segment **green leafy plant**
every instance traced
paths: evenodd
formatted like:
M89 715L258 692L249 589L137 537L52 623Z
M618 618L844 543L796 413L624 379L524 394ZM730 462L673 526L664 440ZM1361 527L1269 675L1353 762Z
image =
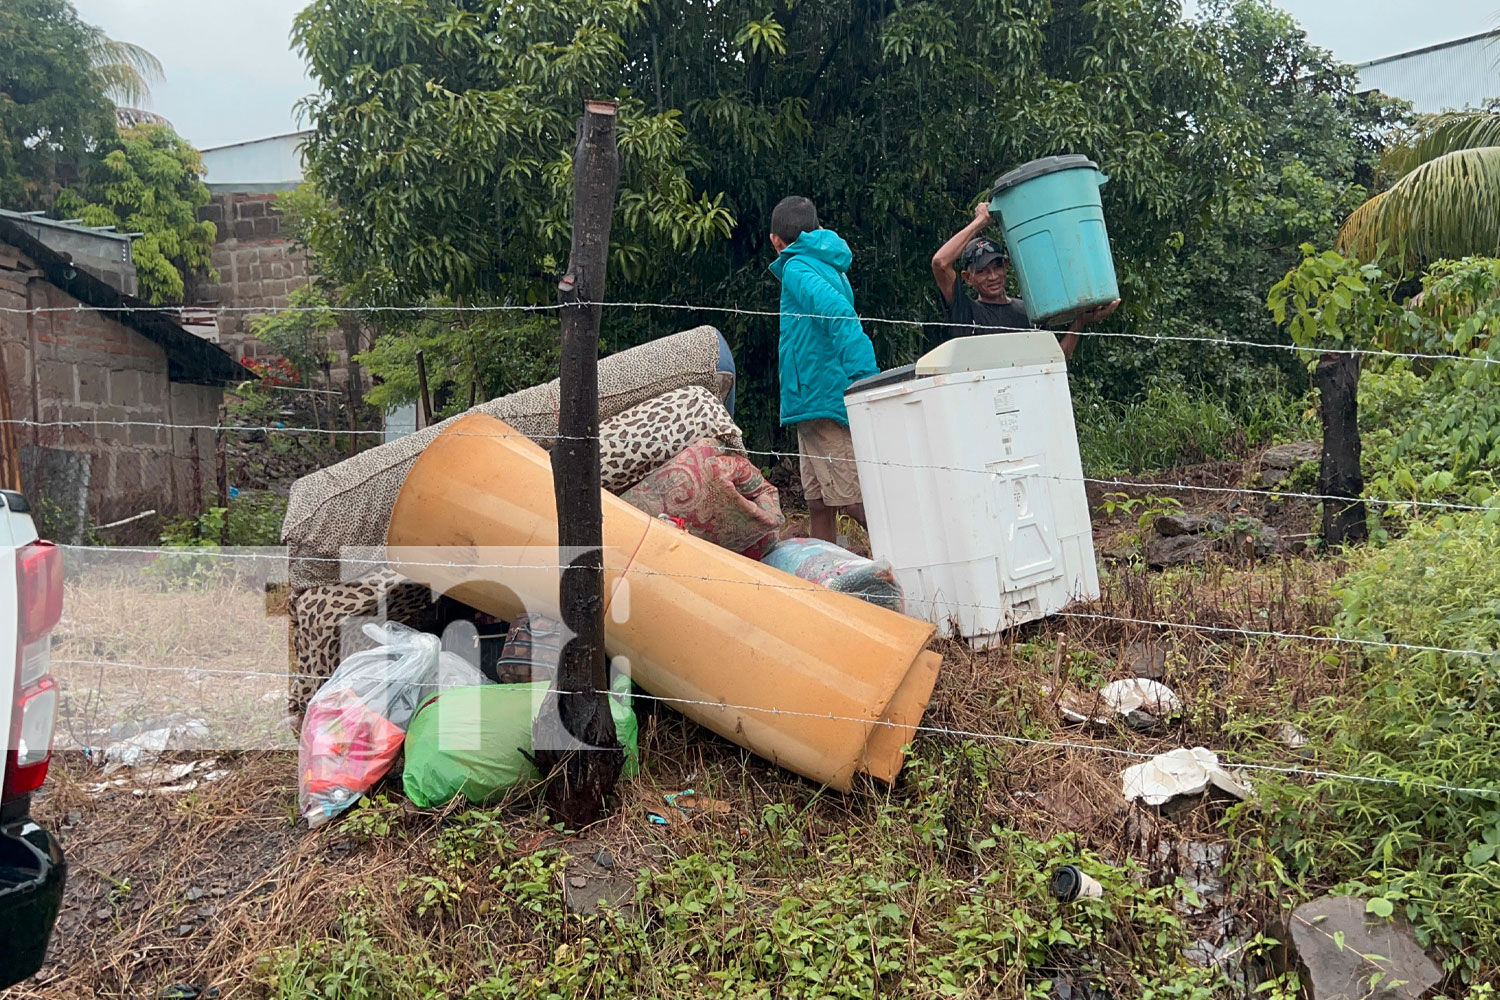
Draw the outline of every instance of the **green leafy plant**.
M389 796L382 793L374 796L362 796L349 811L342 821L340 829L360 842L368 842L388 837L397 825L401 811L401 804L391 800Z
M116 132L113 104L105 93L111 81L96 70L99 30L81 21L68 0L8 0L0 10L0 66L6 67L0 81L0 205L13 210L47 209L55 198L66 169L89 165L101 147L112 148Z
M397 891L403 893L420 893L420 898L416 905L417 917L425 917L431 911L435 910L446 913L454 912L464 892L464 884L461 880L432 875L420 875L402 879L397 885Z
M1193 463L1237 457L1262 444L1281 439L1299 439L1312 433L1305 402L1282 385L1259 379L1232 399L1212 388L1188 385L1173 378L1154 379L1141 397L1124 402L1082 393L1073 402L1085 474L1095 477L1146 473Z
M340 328L337 316L331 309L327 296L315 285L306 285L292 290L288 297L290 309L253 317L250 330L255 337L275 350L295 370L298 385L310 385L313 374L327 369L332 357L327 345L330 333Z
M84 170L79 186L63 191L57 198L56 211L81 218L87 226L114 226L121 232L140 233L131 246L142 298L156 304L183 301L188 277L197 275L216 281L210 260L217 229L213 223L197 220L197 210L208 203L211 195L200 179L205 169L195 148L166 127L146 124L120 133L100 160Z
M1500 249L1495 233L1500 220L1500 113L1493 103L1486 109L1421 116L1395 140L1381 163L1383 174L1397 178L1390 188L1373 196L1348 217L1339 233L1339 248L1363 259L1373 259L1388 245L1413 269L1436 260L1476 254L1496 255Z
M1390 349L1397 346L1387 334L1404 330L1406 324L1399 321L1403 310L1392 300L1396 280L1377 263L1363 263L1332 250L1318 252L1312 244L1303 245L1303 260L1271 288L1267 302L1276 322L1287 326L1295 345L1333 350L1342 345L1364 348L1380 346ZM1317 354L1307 353L1308 365L1317 364Z
M1386 783L1364 785L1325 779L1305 788L1270 781L1264 789L1267 811L1283 829L1277 835L1297 880L1325 884L1341 883L1346 891L1365 896L1370 914L1410 920L1423 944L1442 948L1449 966L1466 979L1500 959L1500 903L1490 888L1500 856L1500 792L1441 792L1433 787L1492 788L1500 762L1491 722L1500 705L1494 674L1500 643L1500 566L1493 557L1500 544L1500 509L1413 521L1404 537L1367 553L1336 591L1342 607L1332 627L1340 634L1370 640L1477 652L1372 648L1364 657L1361 686L1347 697L1316 702L1299 725L1331 735L1318 766L1363 774Z
M878 796L828 830L811 807L819 799L771 801L742 819L740 832L684 834L677 850L637 870L630 915L607 909L594 917L570 914L562 888L570 877L564 854L555 848L518 849L494 817L477 810L460 813L439 835L430 859L440 868L411 873L394 901L357 893L348 899L336 933L309 932L304 940L276 949L262 978L270 996L445 996L604 999L623 996L831 998L865 998L878 981L884 995L1053 997L1056 977L1130 996L1208 999L1229 996L1230 982L1220 970L1188 968L1179 957L1195 933L1178 909L1203 902L1182 880L1155 880L1141 865L1106 862L1070 834L1042 840L998 825L984 814L986 795L1007 783L1005 758L989 745L962 742L913 758L905 790ZM1104 898L1059 905L1047 886L1059 863L1076 863L1104 886ZM486 942L477 959L451 960L457 943Z
M232 500L228 507L209 507L203 514L173 522L165 527L161 544L175 546L218 546L223 535L226 544L239 547L259 547L279 545L281 523L285 516L286 498L263 492L251 492Z

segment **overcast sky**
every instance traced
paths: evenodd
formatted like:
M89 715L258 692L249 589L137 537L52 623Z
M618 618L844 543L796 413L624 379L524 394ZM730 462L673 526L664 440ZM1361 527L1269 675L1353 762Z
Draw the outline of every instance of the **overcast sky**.
M154 86L149 108L170 120L180 133L200 148L284 133L297 128L292 109L295 102L313 89L300 59L290 50L289 35L292 18L307 0L73 0L83 20L102 26L111 37L142 44L163 62L167 79ZM1500 27L1500 0L1280 0L1280 4L1300 20L1312 39L1348 62L1364 61ZM1190 14L1197 0L1185 0Z
M147 107L170 120L178 132L201 148L295 131L293 104L314 89L299 57L291 51L289 36L293 16L307 4L307 0L72 0L82 20L101 26L113 38L140 44L157 56L164 66L165 80L154 85Z

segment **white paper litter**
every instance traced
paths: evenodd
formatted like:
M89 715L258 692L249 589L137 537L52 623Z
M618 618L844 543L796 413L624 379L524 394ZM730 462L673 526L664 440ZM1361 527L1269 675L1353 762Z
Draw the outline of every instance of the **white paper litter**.
M178 783L190 775L198 766L197 761L167 766L156 764L147 769L137 770L136 775L137 782L161 785L168 785Z
M1250 785L1242 776L1232 775L1221 766L1216 754L1202 746L1190 749L1180 748L1157 756L1148 761L1126 768L1122 774L1123 794L1128 801L1139 800L1148 805L1160 805L1174 798L1203 794L1211 785L1241 800L1247 799L1251 791Z
M1171 718L1181 712L1182 704L1177 695L1167 686L1157 681L1141 678L1113 681L1107 685L1095 696L1084 698L1077 695L1069 695L1059 703L1059 712L1066 721L1073 723L1091 722L1100 725L1109 725L1122 716L1127 724L1138 729L1149 729L1161 720Z
M138 798L150 794L175 794L194 790L201 782L219 781L230 774L230 770L218 768L219 762L215 757L175 764L167 764L148 758L135 768L117 759L106 767L105 774L130 768L131 775L82 786L87 793L97 795L112 789L133 785L132 794ZM155 736L146 746L154 745Z
M1155 718L1169 718L1182 710L1182 702L1171 689L1158 681L1140 678L1113 681L1101 691L1101 699L1119 714L1128 716L1142 710Z
M135 767L152 762L170 747L183 748L184 743L189 744L206 738L211 731L205 719L191 719L186 721L145 731L124 739L107 744L100 752L106 765L106 772L123 767Z

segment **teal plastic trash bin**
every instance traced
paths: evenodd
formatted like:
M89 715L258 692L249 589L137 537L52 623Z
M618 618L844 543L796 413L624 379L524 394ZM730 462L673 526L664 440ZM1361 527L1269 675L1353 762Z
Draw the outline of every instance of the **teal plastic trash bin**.
M1033 323L1067 321L1086 311L1120 297L1098 190L1107 180L1095 164L1083 155L1063 155L1034 160L998 178L993 189L990 210L1000 218L1022 298Z

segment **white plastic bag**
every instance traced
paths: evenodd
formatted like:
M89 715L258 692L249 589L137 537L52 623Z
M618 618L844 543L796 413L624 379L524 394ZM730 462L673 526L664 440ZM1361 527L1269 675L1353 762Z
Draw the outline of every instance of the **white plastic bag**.
M391 621L384 625L366 624L362 631L379 646L347 657L309 702L299 742L299 812L314 829L341 813L384 776L399 753L406 729L420 704L443 688L485 684L481 671L455 654L442 652L440 638Z

